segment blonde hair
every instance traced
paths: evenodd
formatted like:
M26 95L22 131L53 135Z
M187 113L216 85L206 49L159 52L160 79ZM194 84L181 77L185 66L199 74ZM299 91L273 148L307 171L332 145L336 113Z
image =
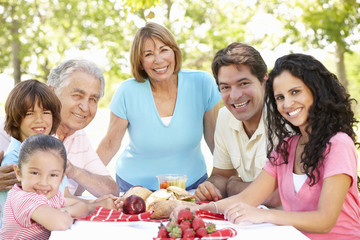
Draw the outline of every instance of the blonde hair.
M174 51L175 55L175 63L174 74L176 74L180 71L182 63L182 54L176 42L174 37L170 31L162 25L152 22L148 22L144 27L140 28L136 34L131 47L130 56L131 70L134 77L138 82L144 82L147 77L148 79L148 75L142 68L142 64L141 62L144 42L149 39L157 38Z

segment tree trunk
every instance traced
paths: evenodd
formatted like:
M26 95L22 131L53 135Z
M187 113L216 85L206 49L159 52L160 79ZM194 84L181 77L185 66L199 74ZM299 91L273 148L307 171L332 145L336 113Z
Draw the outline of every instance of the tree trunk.
M165 0L165 2L167 6L167 20L170 21L170 14L171 8L173 3L172 0Z
M19 24L18 20L13 19L11 32L12 38L11 44L11 48L12 54L11 52L12 58L13 71L14 79L14 83L16 84L20 82L21 80L21 65L20 52L21 46L19 40ZM14 12L16 6L13 6L12 11ZM15 14L13 12L12 16L14 17Z
M348 83L345 66L344 59L344 54L345 52L343 47L338 43L337 42L335 47L336 49L335 55L336 59L336 62L337 76L340 82L342 83L346 90L348 90Z
M21 59L19 58L20 48L20 44L18 41L14 40L13 39L11 46L12 44L12 61L13 69L14 83L16 84L20 82L21 80Z

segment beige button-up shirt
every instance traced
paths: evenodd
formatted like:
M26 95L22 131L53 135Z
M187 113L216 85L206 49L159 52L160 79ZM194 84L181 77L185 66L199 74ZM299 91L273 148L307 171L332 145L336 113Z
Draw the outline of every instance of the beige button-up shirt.
M247 135L241 121L237 120L226 107L220 109L217 121L215 133L215 145L213 166L220 169L236 169L239 175L244 182L250 182L254 180L261 171L267 160L266 153L266 135L264 121L265 114L263 113L257 129L250 139Z

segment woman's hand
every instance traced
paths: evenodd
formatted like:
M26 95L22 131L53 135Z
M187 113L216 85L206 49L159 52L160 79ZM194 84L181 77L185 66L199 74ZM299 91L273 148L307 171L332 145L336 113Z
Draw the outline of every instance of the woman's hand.
M231 222L237 224L243 222L260 223L264 222L264 214L268 214L266 209L260 209L247 204L243 203L240 202L231 206L225 210L224 215L225 219L226 219Z

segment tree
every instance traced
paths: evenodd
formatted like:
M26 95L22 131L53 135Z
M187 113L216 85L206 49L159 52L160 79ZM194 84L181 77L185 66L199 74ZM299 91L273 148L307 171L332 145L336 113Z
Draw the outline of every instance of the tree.
M346 52L351 52L351 46L359 43L360 15L360 2L356 0L305 0L281 1L275 0L270 3L269 11L277 15L279 20L284 23L284 28L288 32L283 38L283 42L296 42L301 43L304 48L315 47L320 48L324 48L329 45L333 45L335 49L335 58L338 77L345 87L348 88L348 81L346 73L344 57Z
M0 29L0 41L2 44L2 55L0 59L0 70L3 72L5 68L11 64L14 71L14 76L15 82L20 82L22 71L21 67L25 68L28 63L24 58L29 55L30 52L34 51L33 47L30 43L34 36L37 30L33 23L38 16L35 10L35 4L30 4L25 1L20 4L15 1L0 2L0 22L2 26ZM28 39L21 37L26 33L28 33L29 37Z
M106 53L109 60L109 64L106 70L113 75L123 76L118 62L126 55L129 40L125 38L137 31L135 26L130 26L125 20L129 12L157 2L157 0L130 0L127 5L120 0L107 1L107 0L86 1L78 0L47 1L43 0L9 0L0 2L0 42L2 46L0 61L0 72L12 67L15 83L21 82L21 74L29 74L41 80L45 80L52 67L62 61L66 51L72 48L85 49L94 47L106 49ZM37 66L35 70L30 70L30 65Z
M145 21L157 21L163 24L174 34L183 54L183 67L211 71L210 65L213 57L218 50L227 46L229 43L237 41L244 41L245 37L245 26L255 14L257 10L255 6L244 1L226 0L221 1L205 0L160 0L156 7L162 9L153 14L147 14L155 12L153 7L140 9L135 13Z

